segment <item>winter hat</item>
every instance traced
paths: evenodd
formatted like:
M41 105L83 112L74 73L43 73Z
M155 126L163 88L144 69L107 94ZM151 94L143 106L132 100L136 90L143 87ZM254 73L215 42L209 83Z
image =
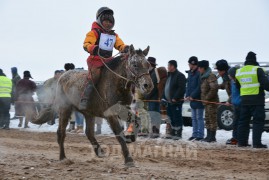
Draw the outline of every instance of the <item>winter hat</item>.
M216 63L216 69L220 71L228 71L229 67L230 68L226 60L222 59L220 61L219 59Z
M205 68L206 70L209 66L209 61L205 60L202 60L198 62L198 67Z
M237 69L240 69L238 68L240 67L236 66L234 67L233 67L228 70L228 74L232 77L235 78L236 73Z
M157 65L156 62L156 58L152 57L148 57L148 61L151 65L156 66Z
M193 56L189 58L188 63L193 65L197 65L198 63L198 58L195 56Z
M17 68L16 67L12 67L11 70L12 74L17 74Z
M106 20L110 21L112 24L112 25L111 29L108 30L112 30L112 28L113 28L115 24L115 20L113 15L113 11L105 11L101 13L97 18L97 22L104 30L105 28L103 26L102 22Z
M2 69L0 69L0 76L3 76L4 74Z
M61 73L61 70L55 70L54 74L57 75L55 74Z
M73 63L66 63L64 66L64 67L66 71L75 69L75 67Z
M176 69L177 67L177 61L175 60L171 60L167 63L171 65L173 65Z
M24 78L29 78L33 79L30 73L30 71L24 71L23 75L24 73Z
M256 65L257 64L256 55L254 52L251 51L247 54L245 64L248 63L252 63L250 64Z

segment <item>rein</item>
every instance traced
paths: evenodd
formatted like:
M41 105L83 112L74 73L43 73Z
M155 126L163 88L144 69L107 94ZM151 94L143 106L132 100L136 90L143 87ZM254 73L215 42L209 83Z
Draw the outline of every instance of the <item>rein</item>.
M112 59L117 57L120 53L120 52L110 58L106 58L102 57L99 53L99 49L98 51L98 55L100 58L104 66L111 72L118 77L127 81L127 82L131 82L132 80L129 79L122 76L111 69L104 61L107 60L111 59L112 57Z
M140 75L136 75L131 69L130 67L126 65L126 69L130 71L132 75L135 79L134 81L119 74L112 70L105 62L107 60L109 60L117 57L121 52L119 52L115 55L109 58L102 57L100 54L99 49L98 49L97 53L101 60L104 66L112 73L118 77L126 81L125 88L126 90L127 88L127 86L129 82L131 82L135 84L136 84L138 79L145 75L147 75L150 73L144 73ZM94 84L94 89L95 89L99 97L104 103L108 103L107 100L102 97L99 92L95 86Z
M110 68L104 61L109 60L109 59L117 57L120 53L120 52L110 58L105 58L100 55L99 50L98 48L98 55L100 58L105 67L111 72L118 77L126 81L125 89L127 86L128 82L132 82L132 83L136 84L138 79L145 75L149 75L149 73L144 73L140 75L138 75L132 71L130 67L126 65L126 69L130 71L132 75L135 79L134 81L123 76L117 73Z

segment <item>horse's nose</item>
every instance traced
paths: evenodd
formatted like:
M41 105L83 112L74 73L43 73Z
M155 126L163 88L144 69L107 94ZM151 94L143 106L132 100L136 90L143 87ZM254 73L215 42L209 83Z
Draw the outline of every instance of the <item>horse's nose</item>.
M150 86L148 84L144 84L144 88L146 89Z

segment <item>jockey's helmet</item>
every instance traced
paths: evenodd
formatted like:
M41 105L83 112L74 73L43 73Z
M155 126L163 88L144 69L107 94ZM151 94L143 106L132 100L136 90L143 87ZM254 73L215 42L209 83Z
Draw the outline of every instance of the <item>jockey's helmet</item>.
M97 18L103 14L107 13L108 14L112 14L113 15L114 14L113 10L107 7L102 7L97 11L96 16L96 20L99 19Z
M107 7L101 7L97 12L96 16L97 20L97 23L102 27L105 29L103 26L102 22L106 20L110 21L112 23L112 27L109 29L107 30L112 30L113 26L114 27L115 22L114 15L113 17L114 13L113 10Z

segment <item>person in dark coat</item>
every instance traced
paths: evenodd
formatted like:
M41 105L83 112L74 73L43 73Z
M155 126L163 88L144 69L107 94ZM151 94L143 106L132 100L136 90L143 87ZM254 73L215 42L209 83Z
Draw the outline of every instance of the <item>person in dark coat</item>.
M230 68L230 66L229 66L227 61L223 59L216 61L216 68L220 77L222 77L223 82L221 82L223 83L218 85L218 88L223 90L225 89L227 93L228 96L227 103L231 103L231 83L230 79L228 75L228 71Z
M182 116L182 107L184 96L186 89L186 79L184 74L178 71L177 66L177 61L171 59L168 63L168 76L165 87L164 92L163 101L167 102L167 112L170 122L172 130L171 131L170 135L167 135L167 138L172 138L176 140L181 138L182 136L183 123Z
M199 141L203 139L204 137L204 117L203 119L204 113L204 107L202 103L203 102L193 101L193 99L201 100L201 84L200 73L198 70L198 58L194 56L191 56L188 61L190 69L188 72L188 76L186 94L186 99L190 101L191 110L192 114L192 123L193 131L192 136L188 139L192 141L195 140Z
M161 120L160 107L160 103L158 102L148 102L148 109L151 120L152 134L150 137L155 138L159 137L159 132ZM148 60L151 66L150 67L150 74L154 87L150 94L149 94L145 96L145 100L150 100L155 101L159 100L159 96L158 83L159 76L158 71L156 68L157 64L156 63L156 59L153 57L149 57Z
M12 81L13 85L12 88L12 92L11 103L14 104L16 92L16 86L19 81L20 79L21 81L21 78L18 73L18 71L16 67L12 67L11 69L12 77ZM11 120L16 119L16 118L15 114L13 118L11 118Z
M261 139L263 131L265 120L265 95L264 90L269 91L269 82L267 78L263 69L259 67L259 63L257 61L255 52L249 52L247 56L245 61L244 66L236 71L236 78L237 86L240 90L241 101L240 118L238 124L238 135L237 133L238 141L238 147L244 147L248 146L248 138L250 130L250 122L252 116L253 118L253 132L252 136L253 142L253 148L267 148L267 145L261 143Z
M24 115L25 117L25 121L24 128L29 128L28 123L31 119L32 117L35 113L35 108L33 96L35 91L37 87L35 83L29 79L32 78L32 77L29 71L24 71L24 77L17 83L16 88L16 101L18 102L15 102L16 110L16 116L19 116L19 120L20 120L18 127L21 127L22 125Z
M236 79L235 77L237 69L239 69L239 67L233 67L229 69L228 73L231 80L231 102L233 106L234 117L233 120L233 127L232 138L228 139L226 142L227 145L237 145L238 140L237 142L238 126L238 122L240 118L241 100L240 94L240 90L236 87Z

